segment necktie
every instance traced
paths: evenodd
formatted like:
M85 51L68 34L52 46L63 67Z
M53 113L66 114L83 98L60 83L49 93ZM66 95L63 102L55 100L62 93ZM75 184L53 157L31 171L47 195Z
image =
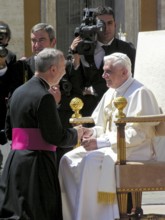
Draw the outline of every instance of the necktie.
M110 54L110 45L103 45L102 48L103 48L105 52L105 56L106 55Z

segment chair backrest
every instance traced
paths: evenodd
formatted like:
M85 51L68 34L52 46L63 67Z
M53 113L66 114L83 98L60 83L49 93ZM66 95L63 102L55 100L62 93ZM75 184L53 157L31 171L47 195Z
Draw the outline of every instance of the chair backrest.
M125 219L127 211L127 206L122 205L127 203L127 193L131 192L132 196L133 208L135 208L135 219L147 219L149 218L138 218L142 216L142 210L138 211L137 207L141 207L142 197L142 191L165 191L165 179L163 175L165 167L165 136L159 136L155 137L155 149L157 156L158 161L131 162L127 162L125 159L125 154L124 127L125 123L130 122L135 122L140 123L140 120L145 123L146 117L144 119L137 117L127 117L125 118L118 119L116 124L118 133L117 136L118 162L116 166L116 174L117 192L119 205L120 215L120 219ZM165 37L165 31L152 31L148 32L140 32L138 36L138 40L136 57L134 77L141 82L153 92L157 100L159 105L162 109L162 110L165 115L165 95L164 91L165 87L165 45L164 41ZM159 116L150 117L153 119L148 121L150 122L153 120L157 121ZM152 219L159 219L159 218L154 216ZM163 116L163 121L165 120L165 116ZM165 219L165 216L164 216L160 219Z
M139 32L138 37L137 51L136 55L135 70L135 75L134 73L135 78L152 90L155 95L157 99L159 104L165 114L165 60L165 31L150 31L148 32Z
M138 40L136 57L135 68L135 72L134 77L141 82L151 90L154 94L163 113L165 113L165 42L165 30L159 31L139 32L138 36ZM156 144L156 149L159 161L165 161L165 137L157 137L155 138Z

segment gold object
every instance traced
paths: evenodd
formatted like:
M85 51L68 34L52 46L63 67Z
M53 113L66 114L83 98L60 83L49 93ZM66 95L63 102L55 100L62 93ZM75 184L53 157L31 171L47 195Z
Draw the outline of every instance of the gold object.
M78 112L81 112L79 111L83 108L84 104L83 102L80 98L76 97L72 99L70 103L70 106L72 110L74 113L73 115L72 113L72 118L80 118L83 116Z
M90 123L88 124L93 123L94 125L94 121L92 117L83 117L79 118L70 118L69 121L71 124L76 124L77 125L82 124L86 124Z
M74 115L73 113L72 116L69 120L70 123L73 124L78 125L82 124L93 123L94 125L94 121L93 118L89 116L90 117L81 117L83 116L79 113L81 109L82 109L84 105L83 101L79 98L76 97L72 99L70 103L70 106L73 111L74 111Z
M123 97L118 97L116 98L115 98L113 102L115 107L118 109L118 113L116 115L117 118L123 118L127 116L123 113L123 110L127 104L127 100Z
M94 123L94 120L90 117L82 117L81 113L80 115L80 110L83 108L84 104L82 100L80 98L76 97L72 99L70 103L70 106L72 110L75 113L73 114L72 115L69 121L71 124L76 126L79 125L87 123ZM76 144L75 148L79 146L80 146L80 141L78 141L77 146Z
M76 118L80 119L78 118L82 118L82 115L79 113L81 109L82 109L84 105L83 101L79 98L76 97L72 99L70 103L70 108L71 106L72 111L74 111L74 114L72 114L72 119ZM77 145L73 148L75 148L79 146L80 146L80 141L78 141ZM80 125L82 123L76 123L76 125ZM70 121L71 123L71 120Z
M117 164L125 164L126 162L126 150L125 135L125 131L124 131L126 123L121 123L121 124L116 121L117 131ZM118 112L115 116L120 120L123 118L127 117L126 116L123 112L123 110L126 106L127 105L127 101L126 98L122 97L118 97L114 99L113 103L116 108L117 108Z
M155 116L151 121L152 116L125 117L123 110L127 103L124 97L119 97L114 100L114 105L118 110L117 119L115 123L117 127L117 151L116 174L117 192L119 208L120 215L120 219L127 219L128 216L127 211L127 205L128 193L130 192L132 196L133 208L138 215L138 219L153 220L158 219L162 220L155 215L151 216L142 216L140 208L141 208L142 194L143 191L163 191L165 184L165 179L163 173L164 166L164 162L152 161L147 161L143 162L139 161L126 161L126 150L125 131L125 127L126 123L134 123L156 122L164 119L157 116ZM165 116L164 118L165 121ZM139 207L139 212L138 210Z

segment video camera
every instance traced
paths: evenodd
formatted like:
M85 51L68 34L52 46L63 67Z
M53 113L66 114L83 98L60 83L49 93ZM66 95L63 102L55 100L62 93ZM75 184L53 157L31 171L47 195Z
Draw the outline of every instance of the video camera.
M2 57L2 58L7 56L8 52L8 50L6 48L7 44L3 44L2 40L3 41L6 37L7 33L7 28L5 26L1 25L0 26L0 57Z
M4 130L0 130L0 144L3 145L7 143L7 138Z
M81 55L90 55L94 54L94 51L96 47L97 39L97 33L102 32L105 30L105 25L103 21L96 18L94 18L93 13L94 13L94 9L90 9L86 8L83 11L83 19L81 25L78 27L76 27L74 33L75 37L80 36L82 40L78 45L76 49L76 52Z

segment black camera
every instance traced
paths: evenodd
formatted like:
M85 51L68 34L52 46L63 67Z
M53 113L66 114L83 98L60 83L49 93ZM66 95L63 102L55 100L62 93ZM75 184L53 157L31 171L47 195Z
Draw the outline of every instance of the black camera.
M94 13L94 9L91 9L85 8L83 11L84 16L81 24L79 27L76 27L74 33L75 37L80 36L82 40L77 46L76 51L78 54L83 55L91 55L93 54L96 47L97 39L97 33L102 32L105 30L105 25L103 21L96 18L94 18L93 13Z
M60 83L61 87L66 95L66 96L70 96L71 91L72 89L72 85L67 79L63 78L61 81L61 85Z
M8 53L8 50L6 48L7 44L4 44L2 41L6 38L7 32L7 28L5 26L1 25L0 26L0 57L6 57Z
M0 130L0 144L3 145L7 143L7 138L4 130Z

